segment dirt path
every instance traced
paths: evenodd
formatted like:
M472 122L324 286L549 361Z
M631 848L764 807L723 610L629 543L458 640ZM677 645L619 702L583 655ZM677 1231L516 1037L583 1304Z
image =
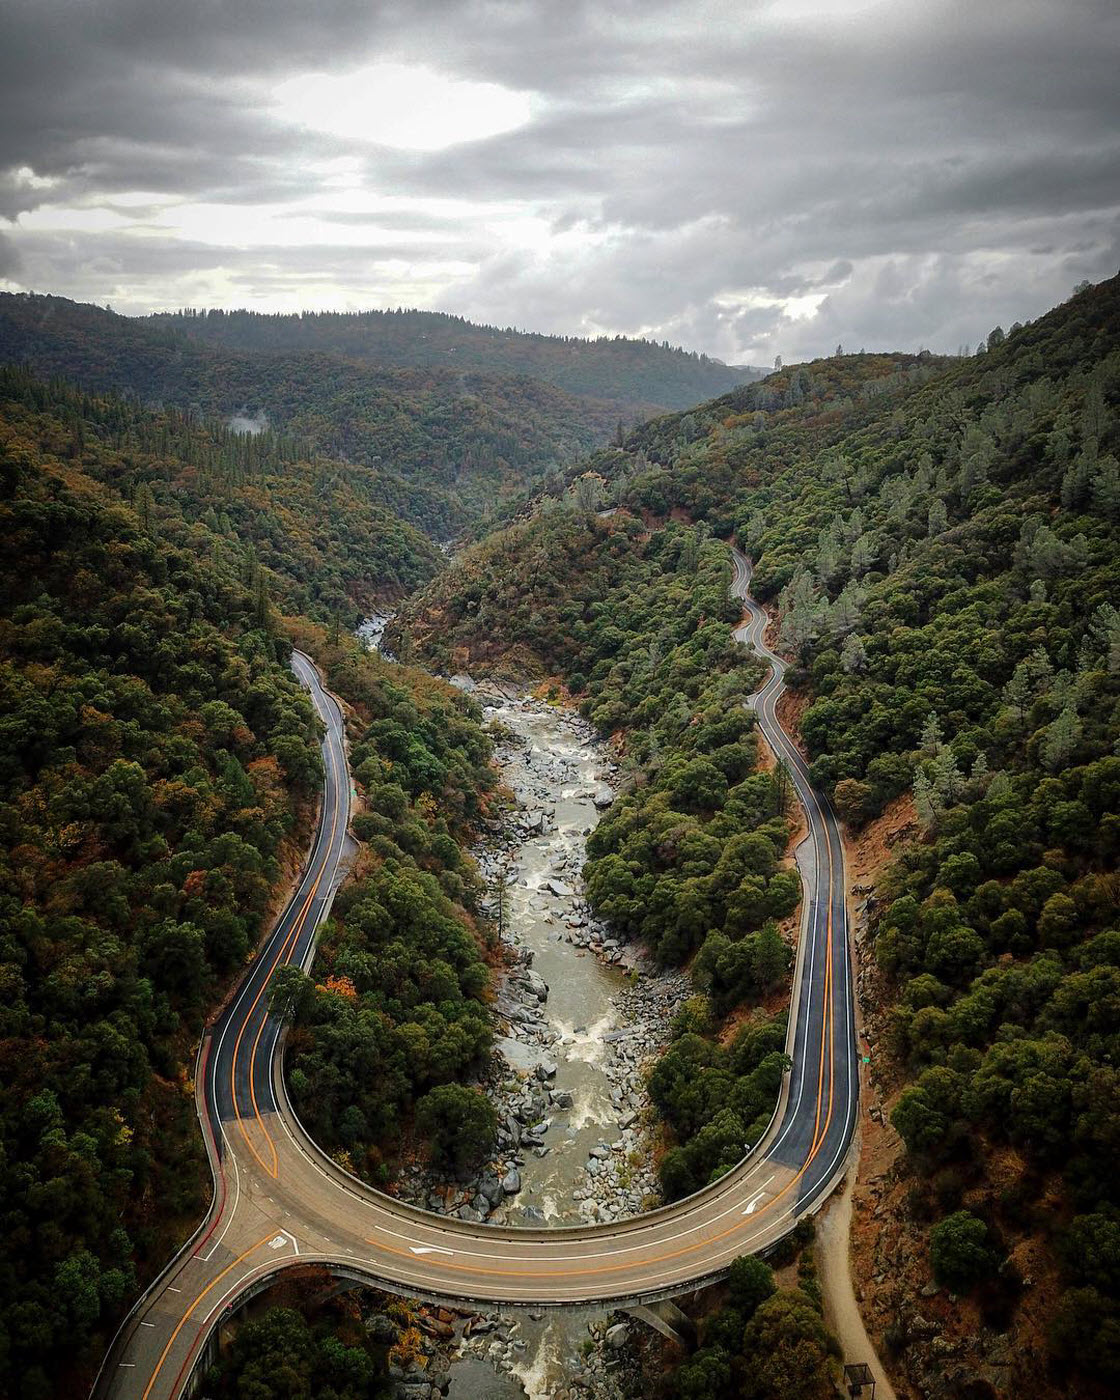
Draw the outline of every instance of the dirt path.
M875 1400L896 1400L895 1393L867 1334L854 1290L850 1267L850 1240L852 1205L851 1192L855 1171L854 1165L825 1209L818 1215L816 1250L819 1277L822 1290L826 1324L840 1341L845 1364L864 1362L870 1367L876 1383Z

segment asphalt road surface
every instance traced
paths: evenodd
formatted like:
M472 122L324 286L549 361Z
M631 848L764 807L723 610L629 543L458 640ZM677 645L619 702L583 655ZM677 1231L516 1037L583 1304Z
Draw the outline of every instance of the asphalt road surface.
M215 1176L214 1204L197 1233L137 1304L107 1355L93 1394L120 1400L162 1400L180 1396L213 1328L240 1297L298 1261L317 1263L389 1290L435 1300L535 1305L654 1301L718 1276L737 1255L764 1250L825 1197L844 1168L858 1109L858 1079L843 856L837 821L827 798L812 787L805 762L776 719L784 664L764 646L765 616L749 599L750 564L735 550L733 596L744 601L745 619L734 635L771 660L772 675L751 702L765 737L788 768L809 829L800 857L805 886L788 1047L791 1062L773 1120L761 1143L719 1181L686 1199L622 1223L537 1230L469 1223L438 1216L392 1199L347 1175L309 1140L286 1099L281 1072L282 1024L268 1013L268 984L276 967L291 960L309 966L317 926L329 908L344 856L351 792L340 711L308 659L297 653L292 663L326 725L324 802L318 831L300 885L240 986L202 1044L196 1096Z

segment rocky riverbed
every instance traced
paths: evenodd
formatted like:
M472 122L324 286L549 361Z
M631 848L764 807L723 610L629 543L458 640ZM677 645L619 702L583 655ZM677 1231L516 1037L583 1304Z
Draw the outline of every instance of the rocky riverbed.
M647 1135L649 1108L642 1068L667 1040L671 1020L690 990L687 977L656 972L639 949L624 944L592 914L581 894L587 835L613 798L617 774L589 724L576 715L527 697L479 690L478 697L503 734L496 756L518 806L500 835L475 853L496 905L503 898L502 936L510 963L494 1000L499 1033L485 1088L499 1111L498 1153L493 1161L467 1180L446 1181L416 1167L400 1179L400 1194L434 1211L476 1221L560 1225L617 1220L636 1214L659 1200ZM507 1397L581 1397L610 1400L632 1393L637 1363L629 1339L637 1325L594 1309L496 1313L453 1328L456 1357L441 1380L452 1400L503 1400Z
M395 613L376 611L362 621L356 630L356 635L365 647L371 651L381 651L384 634Z

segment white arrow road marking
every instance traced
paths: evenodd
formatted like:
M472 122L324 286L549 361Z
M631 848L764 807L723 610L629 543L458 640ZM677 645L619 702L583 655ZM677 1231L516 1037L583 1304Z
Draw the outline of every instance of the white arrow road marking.
M760 1197L764 1194L766 1186L774 1178L772 1173L752 1196L749 1201L745 1209L742 1213L746 1215L752 1214L757 1207Z
M426 1255L432 1253L439 1253L451 1256L453 1251L437 1246L411 1246L410 1251L416 1255Z

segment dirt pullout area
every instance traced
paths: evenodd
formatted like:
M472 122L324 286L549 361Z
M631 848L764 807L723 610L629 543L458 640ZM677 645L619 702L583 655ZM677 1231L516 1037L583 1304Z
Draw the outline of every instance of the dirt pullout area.
M986 1315L976 1299L953 1297L933 1281L928 1258L929 1220L914 1217L915 1177L888 1117L908 1078L889 1052L889 1031L894 995L875 964L871 931L878 903L876 884L906 842L919 837L912 802L908 796L891 803L882 816L846 843L853 930L857 954L859 1047L863 1056L859 1155L851 1187L850 1264L854 1294L871 1342L882 1359L899 1400L955 1400L966 1395L1001 1400L1022 1394L1052 1400L1067 1392L1047 1381L1045 1339L1051 1302L1059 1287L1053 1261L1037 1239L1021 1240L1011 1254L1023 1282L1012 1331L998 1331L999 1318ZM1006 1150L990 1155L989 1188L1012 1190L1027 1168L1016 1153ZM821 1263L831 1324L838 1328L827 1271ZM964 1208L981 1205L967 1190L960 1201ZM827 1246L827 1221L822 1226L822 1252ZM1041 1202L1056 1207L1057 1197Z
M810 756L800 735L800 726L802 717L812 702L813 696L807 692L787 689L779 698L776 707L776 714L780 724L789 736L806 762L811 761Z

